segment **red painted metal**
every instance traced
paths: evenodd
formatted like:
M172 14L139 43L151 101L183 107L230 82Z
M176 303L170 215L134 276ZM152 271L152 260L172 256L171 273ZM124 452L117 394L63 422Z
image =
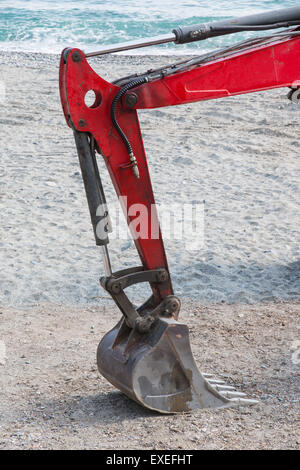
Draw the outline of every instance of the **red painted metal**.
M296 86L300 86L300 38L296 37L291 39L279 40L271 45L255 47L248 51L236 53L230 57L216 60L192 70L168 76L162 79L153 81L134 90L138 97L137 109L154 108L189 103L198 101L214 99L282 87Z
M154 203L154 198L136 110L127 108L124 104L120 105L117 111L118 122L130 141L137 160L140 175L139 179L135 178L131 168L126 167L130 161L125 145L113 126L110 115L110 108L113 99L120 88L107 82L97 75L87 62L83 52L78 49L63 50L60 69L60 88L62 105L68 125L79 131L92 134L100 148L118 196L127 197L127 207L125 211L139 255L145 269L153 269L161 267L168 269L167 262ZM218 98L294 85L300 86L300 37L292 37L284 40L280 39L270 45L253 46L251 50L236 52L231 56L213 61L187 71L177 73L139 86L133 89L138 98L136 109L162 107ZM131 225L137 214L127 212L138 204L143 204L149 210L142 223L148 223L149 236L145 238L139 236L138 228ZM96 100L92 108L86 105L84 99L88 90L95 90ZM168 289L163 292L154 291L160 298L172 293L171 281ZM159 235L151 238L151 219L153 232Z
M120 88L107 82L97 75L86 61L84 53L76 49L62 52L60 72L60 83L61 99L65 117L68 125L81 132L87 132L93 135L101 151L115 188L117 195L127 199L126 207L123 207L138 252L145 269L164 268L168 270L168 266L158 220L149 172L136 111L118 108L117 113L118 122L130 140L137 162L140 174L139 180L134 176L131 168L126 168L129 162L128 152L123 142L113 126L110 116L111 102ZM90 90L94 90L96 97L96 107L87 107L84 100L86 93ZM169 287L161 292L157 286L152 287L154 294L161 298L173 293L170 280ZM142 225L148 227L149 236L139 237L140 228L132 223L139 216ZM73 61L74 52L80 60Z

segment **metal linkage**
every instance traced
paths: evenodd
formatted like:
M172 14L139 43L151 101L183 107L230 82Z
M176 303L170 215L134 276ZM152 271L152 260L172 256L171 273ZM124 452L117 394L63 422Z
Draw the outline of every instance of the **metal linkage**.
M111 296L125 317L125 321L128 327L136 330L140 333L147 333L150 329L152 325L159 316L173 316L177 317L180 307L180 301L175 296L171 295L167 296L158 304L154 301L153 295L140 308L136 309L125 294L124 289L132 285L144 282L163 284L169 279L169 273L164 269L160 269L146 270L142 267L136 267L119 271L108 277L103 277L99 280L102 286Z

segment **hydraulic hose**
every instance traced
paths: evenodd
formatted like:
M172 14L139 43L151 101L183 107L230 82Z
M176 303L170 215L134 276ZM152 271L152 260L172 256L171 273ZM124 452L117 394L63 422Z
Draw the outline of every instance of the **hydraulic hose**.
M112 102L111 109L111 118L114 126L118 133L122 139L127 149L129 156L134 175L139 179L139 172L136 158L134 155L132 147L127 137L121 128L117 120L116 116L116 112L117 106L120 100L125 93L129 90L144 83L148 82L148 77L141 77L131 81L119 90Z

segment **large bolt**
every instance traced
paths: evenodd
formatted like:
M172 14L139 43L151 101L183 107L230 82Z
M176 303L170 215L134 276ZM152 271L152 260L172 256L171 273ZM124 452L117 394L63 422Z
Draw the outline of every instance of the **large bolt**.
M179 300L175 299L173 300L172 300L171 304L171 308L173 312L176 312L178 308L179 309L180 308L180 304Z
M119 282L115 282L111 284L110 287L111 292L113 292L115 294L119 294L121 292L122 288L121 284Z
M158 282L165 282L168 278L169 276L167 271L165 270L161 270L158 274L157 276L158 280Z
M134 108L136 105L138 101L138 99L137 95L133 92L126 94L125 99L125 103L126 107L130 108Z
M75 51L72 55L72 58L73 62L80 62L82 59L81 55L79 51Z
M175 314L176 316L178 312L181 304L179 299L177 297L173 296L169 296L166 300L164 311L164 315L165 315L169 316Z

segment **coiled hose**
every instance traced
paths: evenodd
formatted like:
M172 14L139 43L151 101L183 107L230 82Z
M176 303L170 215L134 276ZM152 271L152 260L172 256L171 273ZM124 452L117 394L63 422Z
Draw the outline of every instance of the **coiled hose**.
M116 95L113 100L111 106L111 118L114 126L126 146L128 152L134 175L139 179L139 172L136 158L134 155L132 147L127 137L121 128L117 120L116 115L116 110L118 103L122 97L128 90L144 83L148 82L148 77L141 77L131 81L121 88Z

